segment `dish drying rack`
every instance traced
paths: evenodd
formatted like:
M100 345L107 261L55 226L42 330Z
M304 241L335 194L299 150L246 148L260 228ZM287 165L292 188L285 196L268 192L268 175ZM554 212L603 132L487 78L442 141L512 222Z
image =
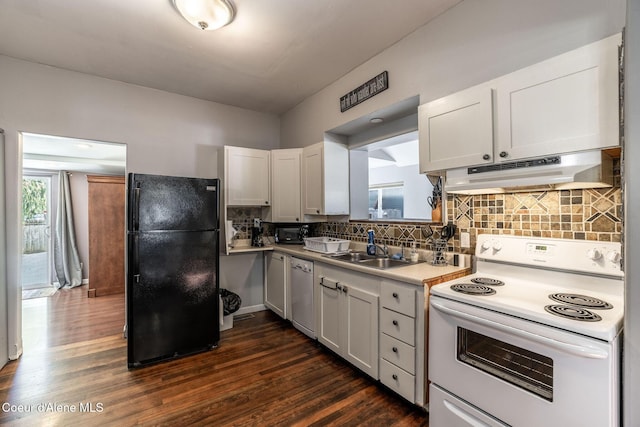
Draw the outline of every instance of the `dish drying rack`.
M349 250L350 240L345 240L328 237L314 237L310 238L304 238L305 246L304 244L304 249L319 253L328 254L346 253Z

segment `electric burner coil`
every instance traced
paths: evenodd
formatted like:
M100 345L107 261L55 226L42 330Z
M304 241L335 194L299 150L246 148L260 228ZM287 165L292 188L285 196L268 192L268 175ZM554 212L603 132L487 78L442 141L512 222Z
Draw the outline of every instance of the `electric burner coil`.
M575 306L566 305L558 304L548 305L544 307L546 311L554 315L565 318L573 320L592 322L600 321L602 318L597 314L590 311L586 309Z
M503 286L505 283L502 281L497 279L482 277L471 278L471 282L482 285L489 286Z
M568 304L574 306L583 307L591 309L610 309L614 306L603 300L593 297L585 295L568 293L555 293L550 295L549 294L549 298L554 301L564 304Z
M465 294L483 296L496 294L495 290L487 286L481 285L474 283L461 283L459 284L455 284L450 287L453 291Z

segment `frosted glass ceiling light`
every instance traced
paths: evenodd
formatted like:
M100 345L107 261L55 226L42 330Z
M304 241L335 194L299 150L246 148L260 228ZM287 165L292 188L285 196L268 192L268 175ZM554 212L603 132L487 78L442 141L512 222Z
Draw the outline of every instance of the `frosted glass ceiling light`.
M174 5L180 13L189 23L198 28L204 30L214 30L222 27L228 24L233 20L235 13L233 6L229 0L173 0Z

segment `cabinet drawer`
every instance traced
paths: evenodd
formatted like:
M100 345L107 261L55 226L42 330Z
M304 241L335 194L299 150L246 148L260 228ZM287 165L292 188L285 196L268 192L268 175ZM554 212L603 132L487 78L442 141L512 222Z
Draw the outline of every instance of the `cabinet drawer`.
M404 371L400 368L384 360L380 360L380 381L385 385L406 399L413 403L415 402L415 376Z
M381 290L381 297L382 306L411 317L415 317L416 311L416 293L415 289L409 287L401 286L386 281L382 283Z
M415 323L414 319L405 315L383 308L380 314L380 329L383 333L400 340L412 346L415 346Z
M408 372L415 375L415 347L409 345L385 334L381 334L380 339L380 353L381 357Z

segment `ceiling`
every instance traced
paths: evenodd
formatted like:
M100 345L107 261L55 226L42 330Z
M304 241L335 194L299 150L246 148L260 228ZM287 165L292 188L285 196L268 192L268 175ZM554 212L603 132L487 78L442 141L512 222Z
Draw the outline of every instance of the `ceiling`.
M462 0L233 0L237 14L232 24L215 31L202 31L193 27L178 14L171 0L141 0L125 1L103 0L2 0L0 19L0 53L16 58L257 111L281 114L335 81Z
M62 170L87 173L91 174L124 175L126 166L126 148L125 144L108 143L79 139L65 138L27 133L23 133L22 137L23 145L23 173L28 174L30 170L40 170L53 171Z
M360 149L368 151L369 164L369 168L376 168L390 166L403 167L417 165L419 164L419 153L418 132L414 131L379 141L375 143L365 145Z

